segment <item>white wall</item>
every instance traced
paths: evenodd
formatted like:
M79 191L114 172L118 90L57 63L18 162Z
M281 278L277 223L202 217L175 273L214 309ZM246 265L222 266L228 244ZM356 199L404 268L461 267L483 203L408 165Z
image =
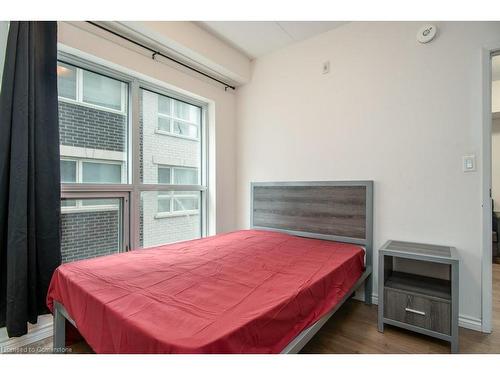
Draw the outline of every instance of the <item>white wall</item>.
M209 120L209 128L210 140L209 145L210 163L210 187L215 194L211 197L210 202L212 217L212 233L233 230L235 225L235 95L231 90L225 91L221 85L204 80L168 65L163 64L152 60L149 55L143 54L110 41L85 30L90 27L83 23L73 23L59 22L58 39L59 43L97 57L106 61L147 76L165 83L170 86L177 87L183 94L187 92L206 99L210 101L211 113Z
M374 241L377 249L388 239L416 241L456 246L461 259L460 278L460 310L462 322L479 328L481 314L481 172L462 173L462 155L474 153L481 162L481 46L500 40L500 22L438 23L440 30L436 39L428 45L420 45L414 40L421 23L401 22L354 22L253 61L252 81L237 91L237 180L238 226L244 228L249 227L249 185L251 181L300 180L344 180L371 179L375 181ZM322 62L331 61L330 74L321 75ZM375 284L377 280L377 261L375 261Z

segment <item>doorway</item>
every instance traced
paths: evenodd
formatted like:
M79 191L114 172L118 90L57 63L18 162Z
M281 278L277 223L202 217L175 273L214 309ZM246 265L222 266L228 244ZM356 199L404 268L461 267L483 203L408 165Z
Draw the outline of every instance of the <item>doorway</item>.
M492 216L492 264L500 264L500 233L499 229L500 219L500 55L497 54L492 56L491 61L491 117L492 121L491 130L491 188Z
M490 296L491 300L491 318L490 331L497 328L494 324L500 315L500 53L495 53L491 55L490 81L491 85L491 151L491 206L492 224L491 253L491 292Z
M500 328L500 327L493 327L493 321L492 316L495 315L497 322L500 315L500 264L494 262L500 261L500 121L500 43L494 47L484 48L482 54L482 77L483 81L482 104L483 113L482 176L482 279L481 287L482 291L482 331L488 333Z

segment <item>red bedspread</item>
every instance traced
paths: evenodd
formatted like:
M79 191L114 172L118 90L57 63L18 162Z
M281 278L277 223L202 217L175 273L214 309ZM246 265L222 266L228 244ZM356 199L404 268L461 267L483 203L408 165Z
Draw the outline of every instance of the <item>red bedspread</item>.
M337 304L362 274L364 253L360 246L304 238L268 231L245 230L174 244L64 264L54 272L46 302L52 310L54 300L62 303L76 323L78 330L96 353L278 353L297 335Z

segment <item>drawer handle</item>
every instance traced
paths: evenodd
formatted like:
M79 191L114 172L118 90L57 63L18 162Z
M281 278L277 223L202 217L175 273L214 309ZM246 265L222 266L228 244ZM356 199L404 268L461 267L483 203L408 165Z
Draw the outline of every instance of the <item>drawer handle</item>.
M409 308L405 308L405 311L408 312L424 316L427 314L423 311L416 310Z

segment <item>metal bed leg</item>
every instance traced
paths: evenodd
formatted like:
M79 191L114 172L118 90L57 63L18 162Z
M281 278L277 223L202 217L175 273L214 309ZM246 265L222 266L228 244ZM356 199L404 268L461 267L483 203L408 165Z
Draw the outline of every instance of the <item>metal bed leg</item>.
M66 320L64 316L61 311L61 307L60 307L59 303L55 302L54 306L53 321L53 349L54 353L65 353L65 324Z
M366 279L364 283L365 303L366 304L371 305L372 303L372 275L370 274Z

